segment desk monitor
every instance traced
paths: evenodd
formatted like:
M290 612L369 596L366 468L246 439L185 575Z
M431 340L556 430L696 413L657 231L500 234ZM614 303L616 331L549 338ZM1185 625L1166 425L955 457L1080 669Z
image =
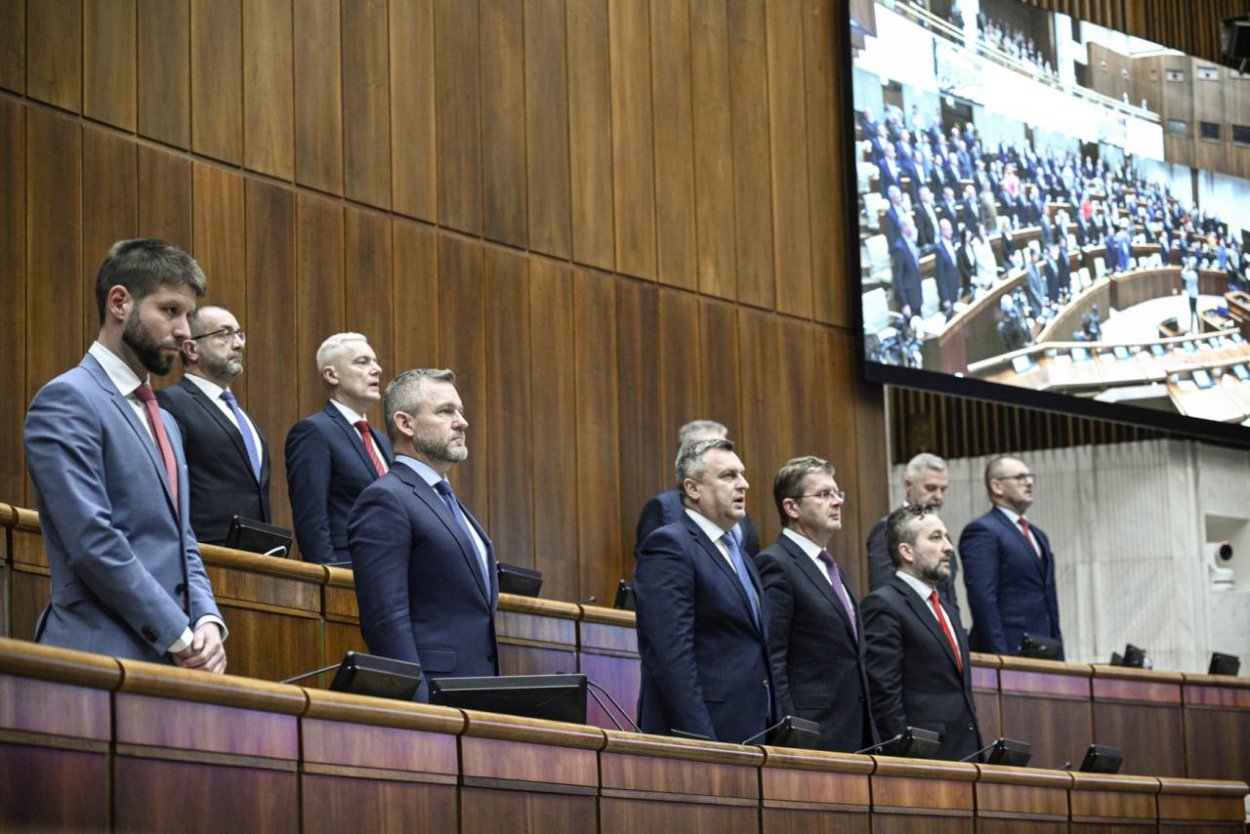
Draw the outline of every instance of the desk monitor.
M1118 748L1109 745L1091 744L1079 768L1080 772L1112 774L1117 773L1122 763L1122 751Z
M1058 660L1062 652L1062 645L1060 641L1052 638L1024 633L1022 637L1018 655L1022 657L1051 660Z
M1212 654L1208 672L1209 675L1216 675L1237 676L1240 668L1240 661L1237 656L1216 652Z
M543 579L540 571L500 562L497 566L498 581L500 593L507 593L522 596L539 597Z
M229 548L279 557L289 556L293 533L289 529L236 515L233 519L228 533L225 546Z
M413 700L421 682L421 666L416 663L362 653L348 651L340 664L329 688L334 691L409 701Z
M453 677L435 678L430 681L430 703L451 707L580 724L586 724L587 680L583 674L554 674L550 675L526 675L491 677Z
M985 763L1009 766L1023 767L1027 766L1031 758L1031 747L1029 743L1003 737L999 737L994 743L986 756Z

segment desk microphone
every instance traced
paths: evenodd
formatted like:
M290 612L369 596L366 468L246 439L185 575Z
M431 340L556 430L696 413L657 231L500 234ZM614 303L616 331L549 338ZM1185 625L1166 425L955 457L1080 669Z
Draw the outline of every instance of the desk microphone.
M799 747L809 747L819 740L819 723L790 715L786 715L780 721L760 732L745 739L741 744L746 745L752 744L765 738L775 731L779 731L774 739L774 746Z

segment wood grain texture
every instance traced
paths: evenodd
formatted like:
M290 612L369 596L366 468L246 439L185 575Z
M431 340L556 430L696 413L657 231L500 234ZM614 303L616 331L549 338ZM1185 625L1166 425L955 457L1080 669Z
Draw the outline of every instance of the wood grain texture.
M218 753L291 761L299 758L298 720L293 716L277 714L244 708L190 702L168 698L156 698L122 693L115 697L115 738L118 744ZM294 709L302 708L302 696Z
M243 69L242 0L191 0L191 131L192 148L196 153L236 165L243 161Z
M1128 774L1148 774L1156 776L1182 776L1186 774L1184 720L1181 706L1167 707L1103 701L1096 696L1092 706L1094 743L1114 745L1123 752L1124 758L1120 772ZM1149 727L1149 733L1143 733L1143 728Z
M26 275L26 224L27 220L26 187L26 110L18 102L0 97L0 273L14 277ZM16 503L34 505L35 495L25 496L26 482L22 433L28 397L25 362L13 360L10 364L8 385L0 386L0 495ZM27 283L22 280L0 281L0 343L8 356L19 357L25 352L27 340L26 309ZM7 6L7 21L15 17Z
M389 24L387 0L349 0L343 5L342 24L342 79L344 196L385 210L391 206L392 157L391 144Z
M550 91L569 91L566 4L561 0L524 0L524 51L526 183L528 230L528 244L531 250L567 259L572 250L572 206L570 152L570 107L568 95L552 95Z
M596 829L597 803L591 796L569 796L554 794L528 794L511 790L495 790L465 787L460 790L460 830L465 832L518 831L549 831L558 834L575 834Z
M233 310L242 310L246 307L247 281L245 261L246 239L244 224L245 195L243 178L239 174L216 166L195 162L192 168L193 199L192 204L193 252L205 273L209 289L209 298ZM246 384L240 387L246 395Z
M347 331L365 333L383 365L383 381L391 378L403 369L395 366L393 350L395 326L395 310L382 300L394 297L394 273L392 246L392 222L385 214L364 210L349 205L344 208L344 326ZM378 427L385 427L380 412L376 419Z
M657 277L662 283L694 290L699 284L695 200L692 55L690 10L688 2L660 2L652 4L650 26L652 77L652 108L654 116L654 168L657 251Z
M526 245L528 234L526 183L526 145L519 138L525 135L526 114L524 5L513 0L483 0L479 3L481 112L482 234L490 240L521 247Z
M444 782L458 774L457 742L455 733L433 732L372 725L374 721L386 721L391 717L381 715L383 708L375 708L366 713L362 707L359 717L368 724L305 718L301 722L301 757L306 764L313 763L411 772L415 775L443 777ZM323 705L327 697L340 693L316 693Z
M656 196L651 89L649 9L647 3L608 0L608 21L611 68L613 187L616 236L616 270L624 274L656 280Z
M635 546L636 523L640 510L651 497L672 479L667 474L663 451L664 442L671 432L661 428L660 405L660 370L671 366L660 362L661 351L656 340L638 336L657 332L661 294L650 284L638 283L617 283L616 293L618 407L619 411L620 531L618 553L631 554ZM621 565L623 579L632 576L632 561L627 555ZM599 598L599 605L611 604L611 599Z
M114 761L114 821L118 830L156 830L193 832L236 831L298 832L298 796L296 774L256 768L220 766L191 762L165 761L117 756Z
M734 211L734 170L730 100L728 21L725 0L690 0L691 68L693 107L692 123L693 135L699 289L702 293L728 299L738 298Z
M296 300L296 340L293 354L298 385L298 413L303 417L324 407L326 393L315 362L316 350L325 338L344 329L345 310L343 209L341 205L324 199L300 194L296 200L295 228Z
M811 268L814 318L823 323L847 326L851 324L848 295L843 289L849 282L847 260L840 255L845 245L845 225L839 221L844 212L845 188L844 164L838 151L842 126L839 113L841 90L836 81L836 73L842 59L837 29L840 25L841 5L833 0L806 0L803 5L803 37L804 83L807 129L808 213L811 229Z
M82 0L51 0L44 2L27 4L26 17L26 50L27 96L67 111L78 112L82 101Z
M103 832L112 830L109 826L109 758L106 754L0 743L0 771L6 775L0 782L0 829L16 831L56 831Z
M616 264L612 134L612 84L610 62L608 0L587 0L566 5L568 41L570 179L572 196L572 252L574 261L611 270Z
M190 5L185 2L167 2L163 0L137 0L137 58L138 128L141 135L172 146L183 148L189 147L191 134L191 98Z
M653 461L660 463L659 477L650 484L651 490L634 506L631 521L636 522L644 503L658 492L675 486L674 460L677 452L676 437L681 426L695 419L715 419L729 427L731 437L737 436L737 427L716 411L706 407L709 386L722 384L728 370L730 379L736 380L731 368L724 367L724 338L719 323L704 320L701 315L702 306L695 295L661 287L657 293L657 309L652 348L656 353L659 406L658 430L648 437L648 450ZM715 340L718 348L707 350L704 343ZM632 334L624 334L623 342ZM711 357L722 351L716 360ZM731 393L736 396L736 384ZM732 340L733 330L727 335Z
M137 101L136 92L136 0L83 0L83 115L128 131L135 130Z
M249 0L242 5L243 115L243 163L248 169L287 181L293 180L295 167L293 10L291 4L282 0Z
M479 49L480 37L477 4L445 0L434 0L435 54L435 76L439 82L435 91L437 172L438 220L442 225L471 234L479 234L482 229L482 167L480 61Z
M398 213L428 221L434 220L437 214L434 43L433 0L390 0L389 14L391 147L393 163L391 167L393 210Z
M100 318L95 293L95 280L100 261L115 242L136 237L138 228L138 160L135 145L112 132L86 127L83 132L82 165L83 187L83 216L82 245L84 253L81 281L83 304L82 342L81 349L85 351L98 333Z
M301 5L300 13L293 16L294 42L295 179L298 184L332 194L341 194L343 185L343 119L341 73L342 55L342 36L339 1L335 0L311 0Z
M20 95L25 93L26 65L26 30L27 20L25 2L9 2L0 5L0 87Z
M679 801L657 802L652 798L628 798L606 797L600 800L600 831L604 834L626 834L630 832L676 830L695 832L722 832L726 834L746 834L759 831L758 809L748 807L735 807Z
M438 298L438 265L436 236L430 229L402 218L392 220L392 291L396 313L393 332L392 370L439 365L439 309L431 300Z
M192 213L192 165L190 159L141 144L138 148L138 179L139 235L159 238L189 251L193 250ZM90 256L102 263L104 253Z
M6 730L57 736L108 743L112 737L112 724L108 689L2 674L0 678L0 692L3 696L0 706L0 728ZM99 670L88 670L94 676L99 677Z
M382 778L368 779L355 775L351 778L306 773L301 780L302 834L338 834L347 819L356 830L392 834L403 834L410 831L456 831L458 822L457 809L457 790L454 786L388 781Z

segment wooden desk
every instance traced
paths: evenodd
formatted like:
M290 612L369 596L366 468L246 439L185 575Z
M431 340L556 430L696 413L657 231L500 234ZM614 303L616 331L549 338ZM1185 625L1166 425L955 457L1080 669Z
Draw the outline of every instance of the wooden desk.
M765 759L761 773L761 798L763 809L763 830L770 832L820 832L824 834L867 834L870 830L871 792L869 777L875 767L874 760L868 757L771 747L764 747Z
M1075 773L1070 794L1070 831L1074 834L1132 834L1157 830L1157 796L1160 786L1158 780L1150 777Z
M1067 663L1003 656L1000 672L1000 700L1002 712L1002 733L1007 737L1029 742L1032 746L1032 764L1038 767L1057 768L1068 762L1075 766L1079 764L1093 736L1093 722L1091 704L1091 687L1092 667L1083 664Z
M979 834L994 834L1025 830L1038 834L1065 834L1068 830L1068 805L1072 776L1067 772L987 765L978 765L979 776L975 785L976 829Z
M1093 721L1092 741L1121 748L1124 758L1120 773L1183 777L1186 773L1182 695L1183 676L1179 673L1169 673L1108 666L1095 666L1092 679Z

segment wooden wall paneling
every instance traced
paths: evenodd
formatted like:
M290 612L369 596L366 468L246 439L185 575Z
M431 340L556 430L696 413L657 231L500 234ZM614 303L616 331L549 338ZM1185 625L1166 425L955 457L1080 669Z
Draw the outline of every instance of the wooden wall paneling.
M870 775L875 765L869 757L836 755L824 752L769 747L761 772L761 831L770 834L866 834L871 830L870 804Z
M243 164L247 169L288 181L293 180L295 168L293 10L289 0L247 0L242 6L243 90Z
M738 276L738 301L771 310L775 304L772 195L771 186L772 166L764 162L771 159L769 129L769 95L764 0L735 0L728 5L729 68L733 146L734 218Z
M191 252L203 269L208 282L208 291L203 302L216 301L235 311L244 311L247 295L244 180L239 173L196 161L192 167L193 194L193 248Z
M343 209L340 204L308 194L298 194L296 198L296 257L295 306L296 334L294 352L298 383L298 413L302 418L324 407L326 391L315 363L316 349L329 335L344 331L345 310L344 251L344 228Z
M312 376L313 356L292 348L298 344L296 316L291 315L292 299L296 297L295 241L295 197L293 191L256 179L245 181L245 251L247 290L246 308L235 312L243 328L249 333L251 356L245 356L245 372L240 381L246 381L251 393L242 403L268 443L271 462L270 497L274 523L290 527L291 515L286 487L284 443L287 430L304 415L299 411L299 381Z
M842 8L829 0L806 0L803 16L804 84L807 128L808 214L811 231L812 316L819 321L847 326L852 319L847 298L850 269L849 255L845 254L845 184L840 103L842 96L840 76L842 60L838 30Z
M389 301L394 295L392 240L392 222L385 214L349 206L345 207L344 243L345 269L344 326L346 330L366 334L383 367L383 380L388 380L403 369L396 366L393 347L396 316L406 318L407 311L395 309ZM377 417L379 427L383 425L380 408Z
M26 49L27 96L51 105L72 112L78 112L81 105L82 77L82 0L47 0L47 2L28 3L26 13L27 40Z
M389 209L391 205L390 84L389 25L387 0L349 0L343 5L342 26L342 84L344 171L344 193L346 197L380 208Z
M1005 657L999 675L1002 733L1010 737L1029 741L1032 745L1033 759L1039 766L1059 767L1064 761L1077 763L1094 737L1089 675L1091 667Z
M82 354L83 337L82 248L82 130L76 123L51 112L32 108L27 111L26 162L26 231L27 275L38 279L27 282L26 317L28 332L32 334L30 349L25 351L27 380L26 404L47 381L77 364Z
M25 93L26 83L26 4L17 0L0 4L0 87L21 95Z
M189 159L141 143L137 148L138 164L138 182L139 236L160 238L189 252L193 251L192 212L192 167ZM98 263L103 260L104 253L88 255Z
M392 304L394 313L393 334L393 352L388 361L393 371L417 367L433 367L439 364L439 334L437 236L432 229L401 218L393 218L392 223Z
M136 125L136 0L83 0L83 115L132 132Z
M616 236L616 271L654 281L656 276L656 173L653 143L657 137L653 128L651 89L651 47L648 3L608 0L611 77L611 144L613 155L613 184Z
M434 10L436 99L436 132L438 219L440 224L475 235L482 232L482 168L480 64L479 53L480 38L478 4L456 0L435 0Z
M679 428L687 422L698 419L719 419L706 411L702 376L706 363L701 360L702 338L710 337L701 321L699 298L689 293L662 288L658 292L657 328L651 333L658 356L659 410L659 431L651 440L655 456L664 462L663 479L656 484L656 489L673 486L673 464L676 453L676 435ZM737 437L736 428L727 424L731 437ZM720 361L727 361L734 355L730 352L723 355ZM634 339L642 334L631 334Z
M191 130L192 148L196 153L237 165L243 160L243 111L242 0L191 0Z
M570 117L567 30L564 3L559 0L524 0L525 129L528 241L530 250L568 259L572 252L572 205L570 155Z
M457 390L470 420L468 436L471 453L466 461L456 465L450 478L458 497L487 529L491 531L489 495L490 422L494 419L507 420L507 414L493 414L487 386L489 374L486 360L485 331L494 325L485 319L484 296L486 292L482 272L482 247L480 243L449 235L441 235L438 244L438 287L440 364L457 372ZM500 453L507 454L512 450L504 448Z
M395 212L432 222L437 217L436 165L434 27L433 0L390 0L389 20L390 54L390 84L392 205Z
M342 57L340 0L309 0L300 4L300 13L294 15L294 63L295 179L297 184L333 194L341 194L343 185L343 144L341 71Z
M578 530L580 496L578 478L576 386L573 285L569 267L543 259L533 259L529 275L530 307L531 367L527 375L531 384L532 435L515 439L517 443L529 444L535 463L534 483L534 521L535 567L544 573L544 592L550 599L579 600L578 567L580 556Z
M586 0L567 5L569 101L569 136L573 261L612 270L616 263L615 246L612 133L612 89L609 39L608 0Z
M811 262L812 238L810 216L807 121L805 108L804 7L790 0L770 0L765 6L769 133L774 259L775 266L776 310L803 317L812 317L814 296ZM833 144L831 135L826 141Z
M617 373L619 400L620 541L619 554L631 554L635 545L636 519L648 499L671 483L670 466L665 464L671 432L662 428L660 380L661 367L658 331L660 316L660 291L648 284L620 281L616 283ZM622 578L632 575L632 558L623 555ZM600 598L599 605L608 605L612 600Z
M697 290L699 281L695 220L696 216L694 166L693 83L690 9L687 2L657 2L651 8L652 97L654 116L655 187L658 277L663 283Z
M778 342L778 320L758 311L741 309L739 313L739 365L742 381L740 426L736 435L740 442L738 452L746 467L747 479L752 485L747 494L748 509L756 522L762 542L771 542L780 530L771 495L771 477L788 457L782 436L785 430L778 422L778 415L782 412L778 376L781 371ZM732 373L732 368L724 367L718 373ZM714 380L718 372L710 367L709 372Z
M595 594L599 599L609 598L629 561L618 549L621 538L619 448L615 298L611 282L597 274L579 270L573 274L573 319L574 341L576 440L577 462L574 470L547 470L554 476L576 473L578 525L579 583L575 596L565 599L579 600Z
M509 0L480 0L480 56L482 148L482 234L488 239L520 247L526 246L528 223L526 212L526 97L523 4ZM559 90L550 90L548 95L559 95Z
M136 148L134 143L113 133L89 127L83 129L83 210L81 287L83 302L83 317L81 350L85 351L98 334L100 319L95 294L95 280L99 267L110 247L118 240L136 238L138 225L138 177Z
M700 353L702 416L722 422L729 428L731 439L742 442L746 437L741 418L742 413L738 331L739 323L737 308L729 304L709 299L700 299L699 320L697 324L700 336ZM666 450L670 463L676 450L669 446ZM677 426L673 426L668 437L674 437Z
M699 291L705 294L730 299L738 297L734 223L733 138L730 105L730 81L726 0L690 0L694 167Z
M889 506L888 478L890 461L887 456L886 417L882 387L861 382L857 378L850 384L837 388L845 411L854 424L855 450L855 480L858 497L848 511L855 515L860 531L867 531ZM862 595L868 592L866 551L860 545L866 535L856 542L856 552L860 555L857 574L852 570L853 578L857 575L856 589Z
M25 496L24 457L22 438L25 411L32 392L27 390L25 362L19 360L27 351L26 282L22 277L26 275L26 118L29 110L16 100L0 97L0 274L12 277L0 283L0 351L9 357L7 385L0 386L0 500L32 506L35 495ZM0 632L8 622L0 620Z
M187 0L137 0L137 58L138 130L141 135L180 148L189 147L191 132L190 6Z
M482 409L490 408L484 424L473 435L487 451L490 529L499 561L536 568L534 478L568 474L548 472L545 466L536 465L531 444L525 441L533 432L530 379L531 359L531 336L529 259L518 253L492 247L485 251L482 265L486 287L484 325L486 357L485 400ZM477 410L467 410L471 427L477 416Z

